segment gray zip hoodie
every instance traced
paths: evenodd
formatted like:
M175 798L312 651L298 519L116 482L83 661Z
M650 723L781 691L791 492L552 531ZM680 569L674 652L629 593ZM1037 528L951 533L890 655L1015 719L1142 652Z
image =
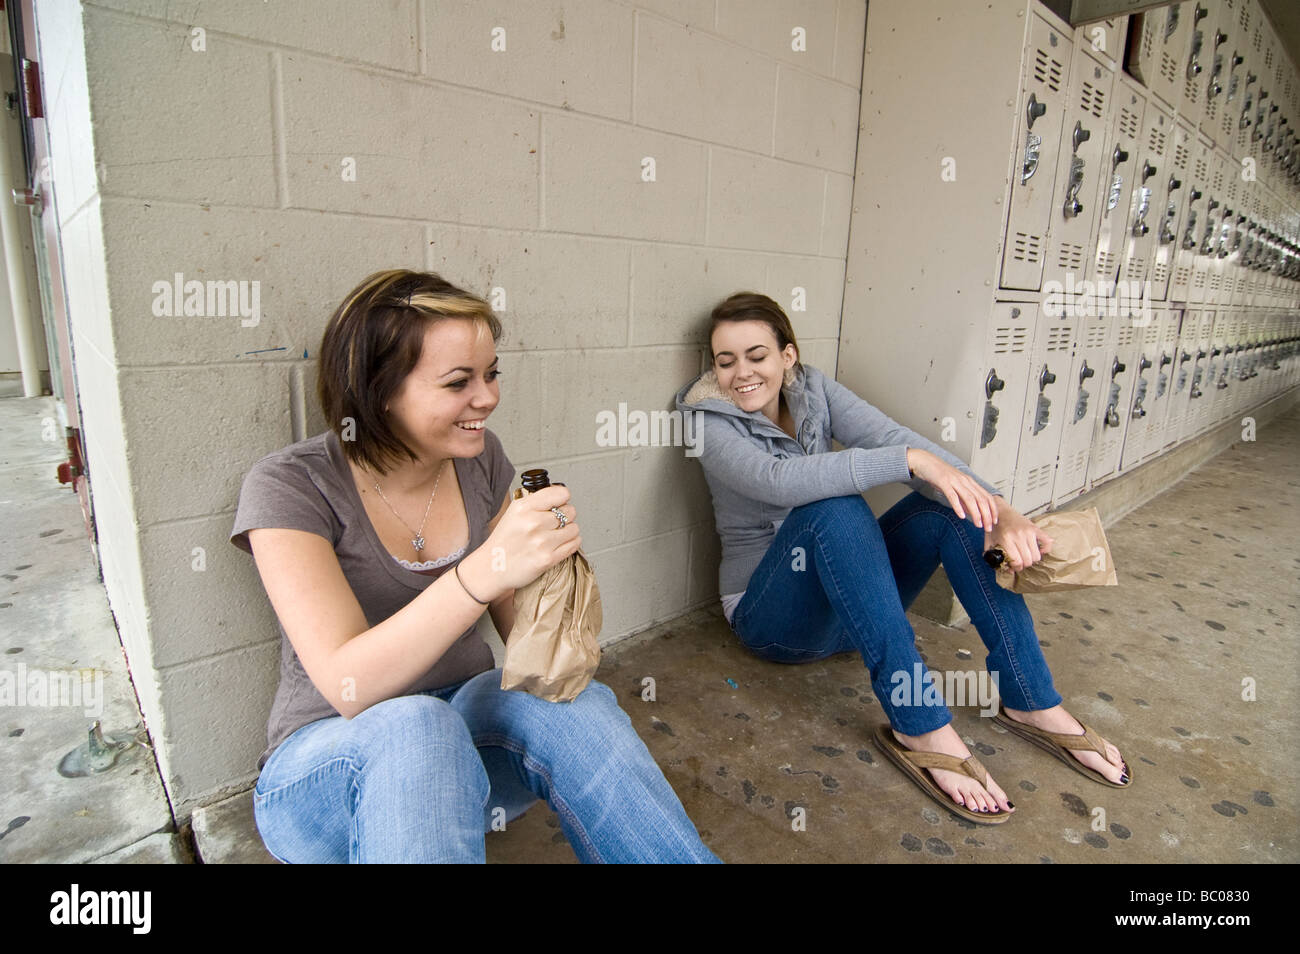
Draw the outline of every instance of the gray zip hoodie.
M792 508L821 499L862 493L875 486L898 481L946 505L943 495L920 478L911 478L905 455L909 447L927 450L977 481L983 488L996 495L995 487L973 473L965 463L945 449L897 423L845 387L809 365L796 365L793 382L782 389L793 419L798 440L791 438L759 411L745 412L720 387L712 369L678 391L676 405L686 418L710 489L722 548L719 581L721 595L742 592ZM847 449L832 451L831 439L837 440Z

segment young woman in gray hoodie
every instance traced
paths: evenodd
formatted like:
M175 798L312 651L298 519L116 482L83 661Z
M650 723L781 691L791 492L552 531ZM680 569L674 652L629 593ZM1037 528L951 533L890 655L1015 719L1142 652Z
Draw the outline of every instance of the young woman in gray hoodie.
M918 654L905 612L940 562L988 650L987 667L996 680L1003 707L996 720L1102 784L1125 788L1131 775L1118 750L1063 709L1022 596L999 587L981 554L998 544L1015 571L1039 561L1052 541L955 456L893 420L814 368L800 364L791 321L772 298L748 292L735 294L713 309L710 332L711 368L677 394L677 407L692 418L697 451L711 492L723 553L719 574L724 614L744 645L762 658L793 664L854 650L862 655L890 724L876 730L876 743L925 792L959 816L981 823L1005 822L1015 806L964 745ZM914 491L877 520L860 494L873 486L902 481ZM846 449L832 451L832 438Z

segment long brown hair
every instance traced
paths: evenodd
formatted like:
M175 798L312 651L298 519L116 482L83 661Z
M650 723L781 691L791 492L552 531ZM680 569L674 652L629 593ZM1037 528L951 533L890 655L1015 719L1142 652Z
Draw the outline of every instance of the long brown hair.
M712 350L712 335L720 323L754 320L765 323L771 330L778 343L779 350L783 351L787 345L794 345L796 352L796 365L798 365L798 347L790 320L779 304L767 296L752 292L738 292L730 296L714 308L711 315L709 332L710 344L710 361L716 360Z
M498 341L503 331L499 320L484 300L451 284L435 273L393 269L372 273L345 297L325 327L319 354L317 394L326 422L342 439L345 421L352 421L351 438L340 442L350 461L384 474L404 457L416 462L418 455L392 430L385 408L420 359L426 331L435 322L451 319L471 320Z

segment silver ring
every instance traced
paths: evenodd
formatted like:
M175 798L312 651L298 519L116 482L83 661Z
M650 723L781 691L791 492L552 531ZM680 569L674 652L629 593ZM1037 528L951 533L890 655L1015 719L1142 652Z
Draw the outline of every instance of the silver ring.
M568 518L559 507L554 507L549 509L557 518L559 522L557 529L562 529L568 524Z

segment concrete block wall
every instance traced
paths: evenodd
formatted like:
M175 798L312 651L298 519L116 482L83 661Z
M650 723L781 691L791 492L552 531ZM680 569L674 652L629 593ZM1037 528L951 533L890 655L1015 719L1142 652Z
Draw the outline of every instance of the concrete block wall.
M700 466L675 447L601 447L596 428L600 412L670 410L674 392L702 368L703 320L720 297L743 288L764 291L790 308L795 287L806 290L806 311L791 312L806 360L834 374L857 137L866 0L571 0L561 3L305 0L178 5L160 0L52 0L38 9L70 307L104 577L176 814L251 783L277 674L275 623L251 560L226 542L242 477L259 456L325 429L314 401L315 350L332 307L367 273L393 265L432 269L482 294L503 289L502 403L490 423L518 468L545 464L572 487L603 593L607 642L716 599L717 540ZM260 317L156 315L153 284L188 279L260 283Z

